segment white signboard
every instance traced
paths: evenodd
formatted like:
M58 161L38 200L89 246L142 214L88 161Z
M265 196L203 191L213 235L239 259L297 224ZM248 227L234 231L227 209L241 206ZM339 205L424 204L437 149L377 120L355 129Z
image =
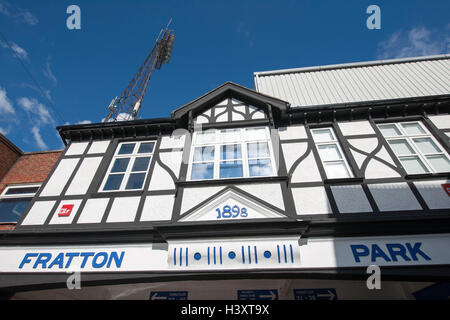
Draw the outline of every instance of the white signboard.
M90 246L72 246L58 247L54 246L38 247L0 247L0 272L53 272L80 271L93 272L136 271L178 271L207 270L211 271L253 269L303 269L349 267L363 267L375 264L381 266L435 265L450 264L450 234L437 234L433 235L378 237L311 239L304 245L299 245L298 237L279 237L196 240L172 241L164 247L156 244L134 244Z

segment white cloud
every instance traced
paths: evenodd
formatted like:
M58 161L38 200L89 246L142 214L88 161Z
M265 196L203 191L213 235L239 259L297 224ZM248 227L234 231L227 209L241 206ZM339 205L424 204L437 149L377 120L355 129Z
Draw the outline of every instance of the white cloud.
M53 102L53 100L51 96L51 91L47 89L41 87L41 89L40 89L36 86L26 83L21 83L20 86L22 87L26 87L31 89L37 92L42 95L44 95L46 99L52 102ZM41 90L42 88L42 92Z
M9 41L10 48L16 56L17 56L23 59L28 59L28 55L27 51L15 43L16 42ZM4 48L9 48L8 44L2 41L0 41L0 45Z
M75 124L89 124L93 123L89 120L82 120L84 121L80 121Z
M17 103L24 109L30 113L38 116L38 120L37 123L38 125L47 124L53 124L54 120L51 115L49 111L44 105L40 103L35 99L33 98L22 97L18 99L17 98Z
M0 13L6 16L11 17L15 20L19 22L24 23L31 25L35 25L39 22L36 16L28 10L12 6L11 4L5 1L2 2L4 3L0 3Z
M0 13L1 13L7 16L10 16L10 13L5 4L0 3Z
M10 128L4 128L0 127L0 133L6 136L10 131Z
M39 22L37 18L31 12L24 10L22 10L18 15L19 18L23 18L21 19L26 23L30 24L31 25L35 25Z
M6 90L0 87L0 114L15 114L15 111L9 99L8 99Z
M441 54L449 52L450 48L450 37L445 33L433 30L430 30L424 27L416 27L407 32L399 31L395 32L386 40L379 43L378 48L377 58L381 59L396 58Z
M44 75L48 77L53 83L56 86L58 82L56 78L51 69L50 64L50 58L48 58L46 62L46 66L43 70Z
M33 126L31 130L34 139L38 147L42 150L48 149L48 147L42 138L42 137L40 134L40 130L38 126Z

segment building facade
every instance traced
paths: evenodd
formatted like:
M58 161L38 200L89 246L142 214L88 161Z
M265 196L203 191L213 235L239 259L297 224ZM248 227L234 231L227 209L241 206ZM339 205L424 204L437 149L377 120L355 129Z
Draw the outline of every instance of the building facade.
M57 128L67 147L13 231L2 235L0 242L0 286L4 291L15 292L14 298L39 297L110 298L265 299L369 299L376 298L409 299L430 297L449 281L450 263L449 137L450 133L450 55L435 56L254 73L256 91L228 82L173 111L169 118L64 126ZM380 266L383 283L380 290L369 290L366 284L367 268L372 265ZM66 290L67 272L81 271L81 290Z
M38 152L23 152L4 136L0 134L0 230L12 230L21 216L25 211L31 200L47 177L62 152L62 150Z

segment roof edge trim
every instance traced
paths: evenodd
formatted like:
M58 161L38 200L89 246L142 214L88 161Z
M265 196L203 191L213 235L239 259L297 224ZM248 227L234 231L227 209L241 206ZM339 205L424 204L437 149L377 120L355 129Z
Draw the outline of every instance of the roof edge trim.
M393 64L402 63L424 61L431 60L435 60L450 59L450 54L442 54L436 55L414 57L391 59L385 60L381 60L358 62L337 64L318 66L296 68L275 70L268 71L254 72L254 77L257 78L263 76L268 76L291 73L295 73L327 70L360 67L365 67L377 65Z

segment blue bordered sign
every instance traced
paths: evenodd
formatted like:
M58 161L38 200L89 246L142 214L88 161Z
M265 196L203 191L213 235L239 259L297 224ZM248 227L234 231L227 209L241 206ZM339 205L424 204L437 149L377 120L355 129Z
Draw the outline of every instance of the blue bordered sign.
M188 291L152 291L149 296L149 300L187 300L188 295Z
M318 289L294 289L294 299L297 300L337 300L337 294L335 289L333 288L322 288Z
M277 289L271 289L267 290L238 290L237 293L238 297L238 300L278 300L279 298Z

